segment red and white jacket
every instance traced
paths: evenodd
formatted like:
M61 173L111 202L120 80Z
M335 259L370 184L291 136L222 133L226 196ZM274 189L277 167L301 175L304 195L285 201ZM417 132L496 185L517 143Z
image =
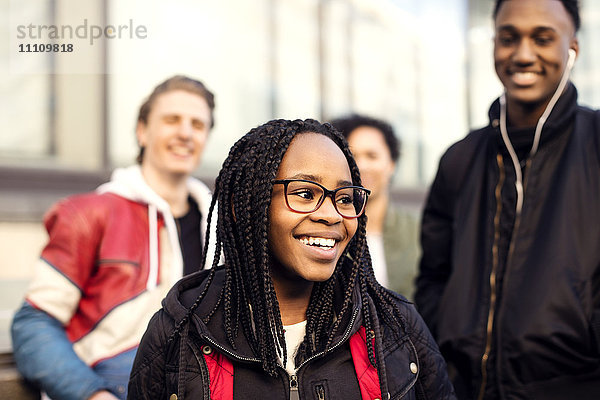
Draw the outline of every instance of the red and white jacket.
M145 183L138 165L123 169L117 169L109 182L101 186L94 192L73 196L60 201L49 210L44 219L49 239L36 266L34 276L25 298L34 307L44 311L62 323L77 355L87 364L91 366L137 346L150 318L160 307L160 303L172 285L182 276L183 264L176 225L167 203ZM206 237L205 227L210 203L210 193L207 186L191 177L188 181L189 192L198 203L202 217L202 237Z

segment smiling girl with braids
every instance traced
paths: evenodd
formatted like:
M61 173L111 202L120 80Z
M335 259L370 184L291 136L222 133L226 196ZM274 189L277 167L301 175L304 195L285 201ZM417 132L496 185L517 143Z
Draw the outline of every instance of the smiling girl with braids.
M313 120L275 120L253 129L233 146L217 179L209 220L218 220L216 233L219 245L211 268L181 280L163 302L163 308L153 318L138 350L129 386L130 399L398 399L449 399L455 396L445 371L445 364L429 332L411 304L378 284L374 277L365 237L366 218L363 214L369 191L360 186L360 175L344 138L328 124L323 125ZM216 266L222 254L227 261L225 266Z

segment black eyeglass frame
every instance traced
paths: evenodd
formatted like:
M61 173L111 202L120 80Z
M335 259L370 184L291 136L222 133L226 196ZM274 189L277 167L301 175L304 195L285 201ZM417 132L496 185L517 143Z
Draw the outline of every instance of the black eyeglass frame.
M372 194L370 190L360 186L356 186L352 185L340 187L333 190L330 190L318 183L313 181L302 179L284 179L280 180L273 180L272 184L284 184L284 196L287 207L293 212L304 214L309 214L318 210L322 205L327 197L331 198L334 207L337 213L344 218L349 219L355 219L364 214L369 195ZM292 182L304 182L313 184L319 187L323 190L323 194L314 209L310 211L300 211L296 210L290 206L287 193L288 185ZM347 216L342 214L338 208L335 199L337 192L344 189L359 189L365 191L365 199L361 211L355 216Z

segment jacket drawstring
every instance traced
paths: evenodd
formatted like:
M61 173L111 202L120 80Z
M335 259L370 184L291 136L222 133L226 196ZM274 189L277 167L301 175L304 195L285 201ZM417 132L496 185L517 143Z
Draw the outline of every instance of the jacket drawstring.
M180 246L180 243L176 224L174 218L169 211L165 211L163 214L168 235L170 244L173 252L172 257L173 262L171 270L171 285L174 285L183 275L183 250Z
M146 288L149 290L156 288L158 280L159 249L158 248L158 211L156 205L149 203L148 208L149 232L149 273ZM175 284L183 275L183 266L182 251L179 244L177 229L173 217L163 212L165 225L167 229L169 240L173 254L172 253L173 260L171 278L171 285Z
M155 205L149 203L148 209L149 231L149 269L148 278L146 286L146 290L151 290L156 288L158 279L158 234L157 209Z

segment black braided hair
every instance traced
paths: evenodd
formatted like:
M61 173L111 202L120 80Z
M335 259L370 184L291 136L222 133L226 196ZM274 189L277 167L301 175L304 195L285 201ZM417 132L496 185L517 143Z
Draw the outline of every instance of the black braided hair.
M278 356L286 360L285 340L279 306L270 273L271 257L268 245L269 210L273 183L283 157L292 139L299 134L309 132L325 135L335 142L345 155L350 168L353 184L361 185L359 172L345 138L330 125L308 120L273 120L253 129L233 145L216 180L214 196L210 208L209 225L217 203L217 220L216 239L219 244L212 265L216 266L222 253L226 261L226 276L219 302L204 320L209 320L219 306L224 308L224 329L231 346L235 348L235 340L240 329L246 337L256 357L260 359L264 370L272 376L277 375ZM329 348L342 320L352 311L352 292L358 287L363 299L363 324L372 339L376 319L369 307L367 298L371 299L380 315L393 326L399 326L399 311L391 294L375 281L366 241L366 215L358 218L358 230L341 257L331 279L314 285L307 312L306 335L295 360L302 360ZM209 276L209 282L190 309L187 316L176 327L175 335L202 300L214 275L214 267ZM337 288L342 288L343 298L341 306L334 310L334 294ZM373 340L367 340L369 360L376 367ZM209 240L207 236L204 254Z

